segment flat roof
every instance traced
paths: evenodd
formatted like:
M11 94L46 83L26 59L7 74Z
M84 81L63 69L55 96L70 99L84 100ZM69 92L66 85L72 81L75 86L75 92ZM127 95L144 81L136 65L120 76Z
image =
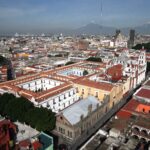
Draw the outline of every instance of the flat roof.
M15 123L17 126L18 127L17 140L19 142L23 140L29 139L39 134L39 131L38 131L34 129L29 126L28 126L25 124L23 124L19 122L15 122Z
M92 105L92 111L93 111L97 108L97 104L101 105L99 104L101 104L98 99L93 96L90 96L85 99L79 101L67 108L62 111L63 115L70 123L74 125L75 124L79 122L80 120L81 115L83 115L84 119L88 114L88 109L89 105Z

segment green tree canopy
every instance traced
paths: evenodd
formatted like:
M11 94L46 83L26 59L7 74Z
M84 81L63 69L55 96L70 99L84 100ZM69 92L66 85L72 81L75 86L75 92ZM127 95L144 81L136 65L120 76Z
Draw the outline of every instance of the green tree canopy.
M146 73L149 73L150 71L150 62L147 62L147 68Z
M52 111L45 108L42 108L34 107L33 103L32 103L28 100L22 97L18 98L17 98L12 94L4 94L0 96L0 114L1 114L8 117L14 121L18 121L17 120L23 123L25 122L26 123L30 125L38 130L43 131L51 131L55 126L55 113L52 112Z
M138 44L132 48L138 50L139 50L143 48L143 46L145 50L146 48L147 52L150 52L150 42L148 43L147 43Z
M88 71L86 70L83 71L83 76L87 75L88 73Z
M89 61L98 62L102 62L101 58L99 57L90 57L86 60Z
M0 66L3 65L8 65L8 60L4 57L0 55Z
M66 66L69 65L76 63L74 62L70 61L65 64Z

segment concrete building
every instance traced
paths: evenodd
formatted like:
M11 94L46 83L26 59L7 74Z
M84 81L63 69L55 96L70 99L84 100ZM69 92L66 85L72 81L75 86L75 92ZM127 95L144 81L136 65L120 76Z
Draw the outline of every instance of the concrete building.
M123 35L122 35L120 30L119 29L116 33L115 37L114 38L114 46L117 47L125 47L123 48L127 47L127 38Z
M146 73L146 65L147 67L146 60L146 56L145 51L136 51L136 52L133 50L127 50L122 53L121 53L119 57L118 57L113 60L113 64L122 64L124 68L123 71L123 75L126 76L131 77L131 82L130 84L131 88L134 88L143 81L144 81Z
M130 30L129 38L128 43L128 48L132 48L134 46L135 38L135 30L131 29L133 30Z
M99 119L106 110L107 104L107 100L102 103L98 99L93 96L88 96L88 97L75 103L69 107L65 109L58 114L57 115L56 124L56 128L54 132L56 134L60 137L60 144L62 139L64 141L62 142L70 143L74 142L77 139L83 134L85 134L90 128L94 126Z

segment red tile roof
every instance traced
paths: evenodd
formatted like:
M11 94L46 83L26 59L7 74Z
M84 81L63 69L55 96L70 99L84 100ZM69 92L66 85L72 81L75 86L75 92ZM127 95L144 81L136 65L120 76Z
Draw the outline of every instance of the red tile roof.
M149 105L147 104L148 105L144 104L139 104L136 109L137 112L142 112L142 114L144 109L144 113L149 113L150 109L150 103Z
M150 89L146 89L142 88L134 95L137 96L144 98L150 99Z
M123 73L122 70L122 65L120 64L116 65L115 65L107 69L107 74L112 77L112 80L117 81L121 79Z
M50 97L54 96L63 92L72 88L73 87L69 85L69 86L64 87L61 89L55 90L57 91L53 91L50 93L46 93L46 94L39 97L37 97L36 101L39 102L41 102Z
M136 109L139 104L139 102L137 100L133 99L132 99L121 109L127 111L131 111L131 112L136 110Z
M24 141L19 142L19 147L22 148L20 147L25 148L26 148L30 146L30 142L28 138L27 140L22 140Z
M39 150L42 146L42 144L38 141L34 141L36 142L32 143L32 145L34 148L34 150Z
M82 80L77 79L79 80L73 81L77 84L87 86L102 90L109 91L111 91L113 88L115 86L109 83L101 82L97 82L86 79L82 79L84 80L80 79Z
M117 114L118 117L122 119L129 119L131 117L132 113L131 112L123 111L125 110L120 110Z
M145 117L143 118L147 117L145 118L150 118L147 108L148 106L150 109L150 105L144 104L143 104L140 102L134 99L132 99L120 110L124 111L129 112L129 113L139 115ZM143 112L143 108L141 111L141 107L145 108L145 112Z

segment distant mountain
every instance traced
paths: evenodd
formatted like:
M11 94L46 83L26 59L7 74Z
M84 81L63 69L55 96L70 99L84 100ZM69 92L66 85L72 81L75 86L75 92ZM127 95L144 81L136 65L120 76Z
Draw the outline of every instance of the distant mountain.
M77 34L84 34L93 35L91 34L96 35L100 34L107 35L114 35L116 30L116 28L114 27L102 26L98 24L97 24L92 23L88 24L84 26L73 31L72 33ZM130 30L131 29L135 29L136 33L145 34L150 34L150 23L145 23L147 24L144 24L140 26L135 27L121 28L120 29L122 33L128 35Z
M93 35L91 34L95 35L102 34L108 35L109 34L114 34L116 29L117 28L112 27L102 26L98 24L97 24L92 23L88 24L82 27L75 30L74 29L74 33L79 34L84 34Z
M47 29L40 31L42 30L37 30L37 29L30 31L32 32L28 31L28 33L35 33L39 34L40 33L47 33L47 30L48 30L48 33L54 34L58 34L63 33L65 35L79 35L83 34L92 35L114 35L117 28L109 26L106 26L102 25L104 26L94 23L90 23L82 27L76 29L66 28L61 28ZM129 30L131 29L135 29L136 33L143 34L150 34L150 22L148 23L146 23L140 26L124 28L120 28L121 32L126 35L129 35ZM7 35L8 33L3 34L5 35L5 34ZM14 35L14 34L15 33L11 34Z
M141 34L150 34L150 23L147 23L145 24L134 28L136 31L137 32Z

